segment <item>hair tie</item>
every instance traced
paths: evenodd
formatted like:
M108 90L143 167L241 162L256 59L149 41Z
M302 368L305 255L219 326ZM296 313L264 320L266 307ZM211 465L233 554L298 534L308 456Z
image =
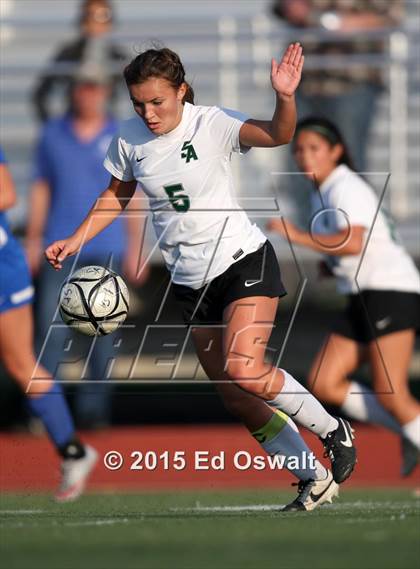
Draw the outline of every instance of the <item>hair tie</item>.
M306 124L298 127L297 132L298 133L304 130L312 131L317 133L321 135L327 139L332 145L334 145L340 142L339 138L333 131L322 125L316 124Z

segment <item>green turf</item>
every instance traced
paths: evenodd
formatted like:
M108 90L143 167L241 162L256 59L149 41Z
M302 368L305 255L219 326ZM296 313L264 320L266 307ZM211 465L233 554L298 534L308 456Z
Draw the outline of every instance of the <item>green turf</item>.
M410 490L373 490L364 492L347 490L333 506L325 506L311 513L284 514L273 511L234 510L212 511L208 507L245 506L284 503L292 494L260 491L213 493L132 494L87 495L74 504L56 505L46 496L2 496L0 503L1 531L1 548L0 563L3 568L60 569L69 568L106 569L145 568L149 569L259 568L306 568L323 569L420 568L420 505Z

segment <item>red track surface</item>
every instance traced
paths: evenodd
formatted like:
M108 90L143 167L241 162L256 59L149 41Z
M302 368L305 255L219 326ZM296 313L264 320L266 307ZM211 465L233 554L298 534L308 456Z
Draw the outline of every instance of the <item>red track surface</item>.
M253 455L265 455L260 446L251 438L242 426L229 426L154 426L130 428L121 428L92 433L82 434L82 439L94 446L100 452L100 459L91 479L90 488L97 490L119 490L184 489L195 488L200 489L270 487L288 486L293 479L286 471L266 469L258 471L252 468L241 471L233 466L233 456L239 451L249 452ZM53 489L57 483L59 462L52 447L46 438L3 433L0 437L0 491L18 491L29 492ZM345 486L389 486L414 487L420 485L420 467L409 479L401 479L399 475L400 460L398 439L387 431L359 426L356 431L359 461L353 476ZM129 470L134 459L129 456L135 450L143 452L153 451L159 454L167 450L171 458L174 451L185 451L186 468L176 471L170 461L166 471L161 460L155 470ZM195 470L194 464L196 450L209 452L211 457L225 451L225 466L223 470ZM103 463L104 454L112 450L120 452L125 459L123 468L113 471L107 470ZM318 440L309 434L306 439L318 456L322 456L322 449Z

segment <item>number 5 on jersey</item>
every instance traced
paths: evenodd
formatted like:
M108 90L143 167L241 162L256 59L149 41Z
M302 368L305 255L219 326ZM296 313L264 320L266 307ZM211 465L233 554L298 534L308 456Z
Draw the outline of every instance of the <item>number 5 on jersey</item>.
M172 185L164 186L164 189L168 196L171 204L174 209L179 212L185 212L189 210L190 206L190 200L188 194L180 194L184 189L182 184L174 184Z

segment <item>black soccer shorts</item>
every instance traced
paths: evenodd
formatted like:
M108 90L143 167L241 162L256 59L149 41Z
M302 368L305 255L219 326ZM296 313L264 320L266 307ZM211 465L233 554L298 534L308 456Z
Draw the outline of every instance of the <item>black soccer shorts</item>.
M408 329L420 329L420 294L400 291L378 290L364 290L359 294L349 294L347 305L344 311L338 318L333 327L332 332L354 340L359 343L368 343L375 339L388 334Z
M256 296L275 297L281 297L287 294L282 282L279 264L273 247L268 238L259 249L247 255L240 260L234 263L223 273L215 278L202 288L195 290L190 287L174 283L172 285L172 290L178 303L181 307L185 324L219 324L223 322L223 311L233 301L244 298Z

